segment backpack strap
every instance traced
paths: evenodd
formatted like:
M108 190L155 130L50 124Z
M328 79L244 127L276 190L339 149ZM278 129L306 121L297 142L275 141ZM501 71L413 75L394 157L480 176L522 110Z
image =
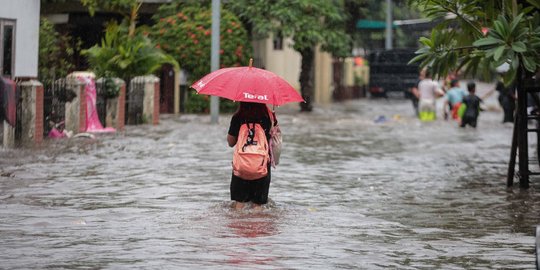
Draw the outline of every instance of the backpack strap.
M271 121L271 128L273 128L273 127L278 125L278 122L276 117L275 112L274 110L267 107L268 111L268 114Z

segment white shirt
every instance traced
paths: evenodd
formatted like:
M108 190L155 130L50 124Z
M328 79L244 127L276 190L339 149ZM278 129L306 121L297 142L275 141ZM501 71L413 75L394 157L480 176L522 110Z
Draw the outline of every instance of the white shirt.
M424 99L435 100L438 96L442 96L444 93L437 82L429 78L428 78L421 80L418 85L418 89L420 94L420 99Z

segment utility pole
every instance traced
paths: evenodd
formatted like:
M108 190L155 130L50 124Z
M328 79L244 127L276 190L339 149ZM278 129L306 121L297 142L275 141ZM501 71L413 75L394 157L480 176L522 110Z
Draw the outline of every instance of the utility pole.
M220 43L220 0L212 0L212 10L211 43L211 72L218 70L220 61L219 57ZM219 97L215 96L211 96L210 105L211 119L211 123L217 124L219 119Z
M386 13L386 26L385 45L385 50L389 50L393 48L392 43L392 28L393 24L392 11L392 0L386 0L386 6L387 4Z

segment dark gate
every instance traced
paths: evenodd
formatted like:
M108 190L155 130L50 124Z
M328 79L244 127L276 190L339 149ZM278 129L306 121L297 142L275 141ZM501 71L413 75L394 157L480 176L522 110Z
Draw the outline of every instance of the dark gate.
M72 85L68 85L66 78L55 80L55 81L49 85L44 85L44 136L47 136L50 131L54 126L64 122L65 120L65 106L66 102L72 101L76 96L75 92L72 89L75 87Z
M106 107L107 99L105 93L104 81L101 79L96 82L96 108L98 116L100 123L102 123L105 128L106 125Z
M16 106L16 115L15 136L15 145L19 147L22 143L22 135L23 137L22 131L23 117L22 119L23 112L21 89L20 84L16 84L16 101L17 99Z
M143 124L143 107L144 97L145 77L136 77L130 81L129 87L129 91L127 92L126 105L125 104L126 112L126 124L132 125Z
M175 72L173 66L169 64L165 64L162 68L161 72L160 85L160 113L174 113L174 99L175 77Z

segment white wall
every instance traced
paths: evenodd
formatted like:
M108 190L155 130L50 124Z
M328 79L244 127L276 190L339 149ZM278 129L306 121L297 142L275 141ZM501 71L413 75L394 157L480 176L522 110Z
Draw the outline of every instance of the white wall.
M301 66L301 55L291 47L292 41L291 39L283 39L283 50L273 50L273 41L271 37L263 40L257 40L253 42L254 51L256 57L261 58L265 65L265 69L275 73L287 81L296 89L300 89L299 77Z
M15 66L14 77L37 77L38 69L39 29L40 7L40 0L0 0L0 18L5 19L12 19L16 20L15 53Z

